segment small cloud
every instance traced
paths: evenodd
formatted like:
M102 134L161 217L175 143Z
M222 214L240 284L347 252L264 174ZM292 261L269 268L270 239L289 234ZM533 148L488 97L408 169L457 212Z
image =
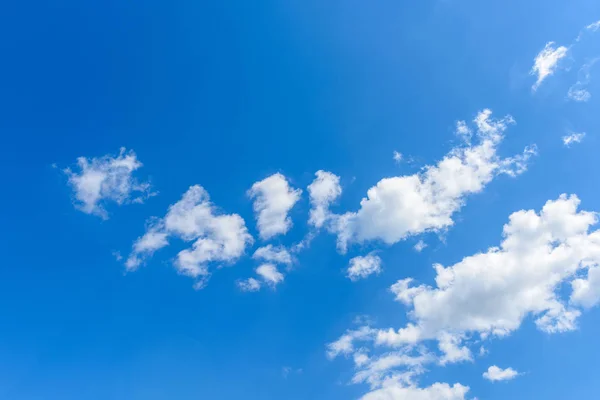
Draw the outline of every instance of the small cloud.
M240 281L237 282L237 285L240 290L244 292L255 292L259 290L260 290L261 286L260 282L254 278L248 278L248 279Z
M414 247L415 251L420 252L428 246L423 240L419 240L415 245Z
M584 102L588 101L591 97L591 93L586 89L591 80L591 70L594 65L600 58L597 57L585 63L580 69L578 73L578 78L577 82L570 87L567 93L567 97L572 100L578 102Z
M123 257L119 251L112 251L113 258L114 256L116 260L116 261L120 261L123 260Z
M585 89L579 89L575 87L575 85L568 89L567 97L572 100L578 102L587 102L591 97L591 96L590 92Z
M399 152L398 151L394 151L393 154L393 159L396 163L400 163L403 159L403 155Z
M487 371L483 373L483 377L488 380L492 382L509 380L513 379L519 375L518 372L511 368L502 369L494 365L489 367Z
M530 72L531 75L537 75L536 83L532 86L532 90L535 91L547 77L553 75L557 67L559 61L567 55L568 49L564 46L554 47L555 43L553 42L548 42L542 50L538 54L534 60L534 64Z
M578 133L573 132L568 135L562 137L562 139L564 146L569 147L573 144L575 143L579 143L582 141L586 134L585 132L579 133Z
M286 234L292 226L292 221L288 214L291 209L299 200L303 191L299 189L294 189L290 186L286 177L279 173L277 173L253 184L247 195L254 200L253 205L260 237L264 240L268 240L277 235Z
M282 368L282 375L284 379L286 379L292 374L300 374L304 371L301 368L295 369L291 367L286 366Z
M356 325L362 326L367 325L372 325L374 324L374 320L369 315L361 314L354 317L353 322Z
M372 274L378 274L382 272L381 265L381 258L371 253L366 256L361 256L355 257L350 260L350 264L347 273L348 278L354 281L365 278Z
M94 158L78 157L77 162L77 170L75 171L70 168L63 170L68 177L68 182L74 191L75 207L87 214L97 215L105 219L109 218L104 206L106 202L111 201L120 205L128 203L142 203L146 199L157 194L152 192L150 184L146 182L139 182L132 177L133 172L142 167L142 163L137 158L135 152L121 148L118 155L106 155L100 158Z
M284 280L284 275L280 272L279 272L274 264L266 263L259 266L256 270L256 272L265 282L273 287L280 283Z

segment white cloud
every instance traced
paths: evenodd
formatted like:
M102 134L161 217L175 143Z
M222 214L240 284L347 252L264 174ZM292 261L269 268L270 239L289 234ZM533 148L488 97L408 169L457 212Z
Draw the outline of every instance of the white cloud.
M568 49L564 46L554 47L555 43L553 42L548 42L542 50L538 54L534 60L534 65L529 73L532 75L537 75L536 83L531 87L535 91L547 77L551 76L555 71L559 61L567 55Z
M309 195L311 206L309 221L309 224L317 228L321 228L331 215L328 207L341 195L342 191L340 184L340 178L331 172L320 170L316 172L316 178L307 188Z
M419 240L415 245L414 247L415 251L420 252L426 248L427 246L427 245L423 240Z
M360 399L365 400L464 400L469 388L458 383L451 386L446 383L435 383L432 385L424 388L420 388L415 386L404 386L398 383L384 386L367 394Z
M415 351L408 349L402 349L404 350L387 353L377 357L364 359L355 360L355 364L358 370L352 378L352 383L368 383L373 388L381 386L387 381L389 382L388 371L403 367L407 370L402 376L401 381L405 384L411 384L417 376L425 372L424 365L432 362L435 358L430 353ZM395 375L396 383L401 375Z
M180 238L186 241L193 241L192 246L179 252L175 260L174 264L179 273L204 281L209 275L208 264L212 263L227 264L234 262L244 254L246 246L252 243L252 238L248 232L243 219L238 214L221 214L211 202L208 193L199 184L190 187L181 200L170 206L166 216L162 219L153 221L147 229L146 233L134 243L132 251L126 263L128 270L135 270L149 258L155 251L168 245L168 237L172 236Z
M563 144L567 147L569 147L574 143L580 143L586 135L585 132L579 133L578 133L573 132L568 135L562 137Z
M337 340L327 345L327 354L328 358L334 358L341 354L346 355L353 353L355 349L353 342L359 340L365 340L372 336L375 331L367 326L365 326L355 330L349 330Z
M79 170L75 171L69 168L64 170L68 177L68 181L74 192L75 204L78 209L88 214L93 214L106 219L108 214L104 207L107 202L112 201L119 205L127 203L140 203L156 193L151 192L149 183L139 182L132 177L133 172L142 167L142 163L138 160L136 154L131 150L127 152L125 148L121 148L118 156L106 155L100 158L92 158L78 157L77 162Z
M380 240L388 244L393 244L410 236L429 231L440 231L453 225L452 217L464 204L467 195L479 192L496 176L503 173L515 176L525 171L528 159L536 152L533 148L527 148L522 155L501 159L497 154L497 147L503 139L503 135L508 126L514 122L510 116L497 120L491 119L491 110L484 110L478 114L474 121L476 127L477 145L466 144L452 149L446 157L435 165L423 168L423 172L412 175L387 178L381 180L367 192L367 197L362 199L359 211L336 216L333 220L330 229L338 234L338 247L342 252L346 251L348 243L372 240Z
M256 260L261 260L275 263L280 264L290 265L293 261L291 254L283 247L279 246L277 247L270 244L259 248L253 254L252 258Z
M600 261L600 230L588 234L588 230L596 221L596 213L577 211L579 200L576 196L563 195L556 200L547 202L539 214L532 210L513 213L508 224L504 226L504 239L499 247L466 258L449 268L436 263L436 287L424 286L410 287L410 282L396 291L397 297L414 308L410 314L422 332L422 337L438 337L440 332L477 333L484 338L490 335L503 336L517 329L527 315L537 317L537 325L542 330L550 332L574 329L579 312L560 299L557 289L560 284L573 279L575 275Z
M287 214L300 198L302 190L298 189L292 189L285 178L281 173L277 173L268 177L261 181L254 183L248 194L254 201L253 207L256 214L257 224L260 236L263 240L267 240L279 234L286 234L292 226L292 220Z
M591 97L591 93L585 87L590 83L591 79L591 69L594 65L600 58L594 58L583 65L580 69L578 73L578 81L568 89L567 97L572 100L579 102L584 102L588 101Z
M502 369L494 365L489 367L487 371L483 373L483 377L488 380L492 382L499 381L509 380L513 379L519 375L518 372L511 368Z
M381 265L381 258L377 256L372 253L368 254L369 255L355 257L350 260L348 269L347 270L347 274L348 278L354 281L365 278L372 274L378 274L382 272Z
M600 20L586 26L579 34L576 40L577 42L580 41L583 37L585 33L593 33L599 30L600 28Z
M580 278L576 279L571 282L573 291L570 300L574 304L589 308L597 305L600 301L600 268L596 266L591 268L587 271L587 279Z
M600 28L600 20L586 26L586 30L593 32L595 32L599 30Z
M261 284L257 279L253 278L247 278L249 279L238 281L237 284L238 288L242 291L247 292L255 292L261 289Z
M259 275L265 282L273 287L275 286L284 280L284 275L277 270L276 266L272 264L267 263L259 266L256 270L257 275Z
M581 102L587 102L591 97L591 96L590 92L586 89L578 88L578 84L576 84L569 88L569 89L567 93L567 97L572 100L574 101Z
M409 322L400 329L377 329L367 326L346 332L342 337L328 346L328 357L358 353L365 354L365 347L356 348L358 342L372 342L376 347L417 348L437 343L437 360L440 365L473 359L470 347L481 348L481 342L494 337L505 337L518 329L526 318L532 318L540 331L548 333L563 332L576 329L577 318L581 315L582 309L597 305L600 299L600 230L589 231L598 221L597 213L578 210L580 202L576 196L561 195L558 199L547 202L540 211L522 210L512 214L503 229L503 239L499 246L464 258L457 263L447 267L435 263L435 285L416 285L411 278L403 279L392 285L391 290L397 301L408 307L406 314ZM390 370L380 379L392 376L398 371ZM415 373L410 369L400 367L402 373ZM572 289L571 295L563 289L570 285Z
M393 159L396 163L400 163L402 161L403 157L403 156L400 152L396 151L394 151L393 154Z
M461 345L462 340L464 340L464 336L451 334L447 332L441 332L437 337L438 343L438 347L442 355L439 361L441 365L445 365L449 363L456 363L464 361L472 361L473 359L472 354L469 348Z

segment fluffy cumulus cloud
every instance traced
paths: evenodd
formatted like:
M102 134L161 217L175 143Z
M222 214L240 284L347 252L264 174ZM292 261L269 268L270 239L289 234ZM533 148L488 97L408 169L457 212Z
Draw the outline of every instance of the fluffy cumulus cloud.
M257 224L260 236L263 240L267 240L279 234L286 234L292 226L292 221L288 214L292 208L300 198L302 191L299 189L292 189L285 177L281 173L277 173L268 177L261 181L255 183L247 193L254 201L253 207L256 214Z
M545 79L553 74L557 68L559 61L567 55L568 48L564 46L555 47L555 42L548 42L545 46L534 59L534 64L530 72L531 75L537 76L536 83L531 87L534 91L538 89L541 84Z
M136 269L156 251L168 245L168 237L176 237L188 242L192 242L192 246L177 253L174 264L179 273L198 279L200 285L209 275L208 264L215 263L222 265L227 265L235 261L244 254L247 245L252 244L252 237L248 232L243 219L238 214L222 214L212 203L206 190L198 185L189 188L180 201L170 206L164 218L152 221L147 229L146 233L135 241L132 251L126 262L127 269L131 271Z
M256 270L257 275L261 277L265 283L273 287L280 283L284 280L284 275L280 272L279 272L277 268L274 264L267 263L259 266Z
M372 240L379 240L389 244L393 244L410 236L429 231L439 231L450 227L453 223L452 217L463 205L467 195L479 192L498 174L518 175L526 170L528 160L535 152L535 148L526 148L524 153L513 157L503 158L498 156L497 149L504 137L504 131L515 121L509 116L499 119L493 119L490 110L483 110L474 118L474 133L463 120L457 124L457 133L464 139L463 144L453 149L438 164L425 167L422 172L411 175L383 179L367 191L367 197L362 200L358 211L335 216L330 227L338 236L338 247L342 252L346 251L348 243Z
M573 144L576 143L580 143L586 135L585 132L580 133L572 132L571 133L567 135L562 137L562 139L564 146L569 147Z
M377 329L367 326L346 332L342 337L328 346L329 358L341 354L365 353L365 346L357 346L357 342L372 342L379 347L390 347L404 350L437 343L436 359L439 365L472 359L471 347L491 338L505 337L520 327L525 318L531 317L540 331L548 333L563 332L573 330L583 309L596 305L600 299L600 230L591 230L597 222L597 213L579 210L580 200L574 195L562 195L555 200L548 201L539 212L532 210L522 210L512 214L503 229L503 239L499 246L467 257L450 266L435 265L435 285L416 284L411 278L401 279L390 288L397 300L408 308L406 315L410 322L400 329ZM400 373L415 373L416 369L404 367ZM388 377L399 372L387 371ZM560 289L570 286L570 293Z
M103 218L108 218L108 214L105 208L105 203L112 202L120 205L126 203L141 203L146 199L154 194L149 183L137 181L132 175L137 170L142 167L142 163L137 159L135 152L121 148L118 155L106 155L102 157L89 159L85 157L78 157L77 162L78 169L68 168L64 170L68 177L68 182L74 192L75 204L78 209L86 213L97 215Z
M494 365L489 367L487 371L483 373L483 377L488 380L492 382L509 380L513 379L519 375L518 372L511 368L502 369Z
M288 250L281 246L274 246L270 244L259 248L254 253L252 258L264 263L254 270L258 278L250 278L243 280L237 282L238 287L241 291L250 292L256 292L265 284L273 288L284 280L284 274L277 269L277 264L289 266L294 262L294 259Z
M347 271L347 277L353 281L361 280L373 274L378 274L382 272L381 264L382 262L380 257L372 253L365 256L358 256L351 259Z
M258 248L253 254L252 258L256 260L260 260L280 264L290 265L293 261L292 257L288 250L283 247L279 246L274 246L270 244L263 247Z
M435 383L432 385L424 388L420 388L413 385L407 386L397 383L388 384L379 389L373 391L360 398L363 400L464 400L466 395L470 387L459 384L450 385L446 383Z
M316 172L316 178L308 187L309 196L311 207L309 219L309 224L316 228L320 228L332 217L328 207L341 195L342 191L340 184L340 178L331 172L320 170Z

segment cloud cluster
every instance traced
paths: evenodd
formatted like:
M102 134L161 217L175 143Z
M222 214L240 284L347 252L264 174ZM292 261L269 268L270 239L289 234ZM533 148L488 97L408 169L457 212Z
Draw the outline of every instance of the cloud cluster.
M263 262L255 271L260 280L251 277L247 279L238 281L237 286L241 291L250 292L257 292L265 283L273 289L284 280L284 275L277 268L277 264L289 266L294 262L294 259L288 250L282 246L274 246L270 244L259 248L253 253L252 259Z
M143 166L134 152L121 148L118 155L106 155L102 157L89 159L84 156L77 159L78 171L68 168L64 170L68 177L68 182L74 192L75 204L78 209L88 214L96 215L105 219L109 216L104 206L108 202L113 202L119 205L126 203L141 203L146 199L154 194L149 183L145 182L138 182L131 174Z
M193 242L191 247L181 251L177 254L174 264L179 273L198 279L198 286L202 285L209 276L208 264L215 263L222 265L231 264L244 254L246 248L253 240L246 227L243 219L237 214L222 214L211 202L207 191L198 184L190 187L178 202L170 206L165 217L159 220L152 221L145 234L134 242L133 249L126 262L126 266L129 271L135 270L156 251L168 245L168 237L176 237L188 242Z
M600 230L590 230L597 222L597 213L578 210L580 202L576 195L562 195L555 200L548 201L540 211L522 210L512 214L503 229L503 239L499 246L464 258L456 264L446 267L435 263L435 285L415 284L411 278L401 279L390 288L397 301L405 305L410 322L400 329L375 329L368 326L346 332L341 338L327 346L329 358L341 354L365 353L364 347L356 347L357 342L371 341L378 346L397 348L403 351L430 343L437 343L437 363L442 364L472 360L471 346L485 340L504 337L518 329L526 317L532 317L539 330L548 333L562 332L574 330L582 309L592 307L600 301ZM570 296L559 289L566 285L572 288ZM489 375L498 377L497 370L492 369ZM403 373L416 371L406 367Z
M523 154L507 158L501 158L497 153L497 149L504 137L504 131L515 121L509 116L499 119L492 119L491 111L486 109L478 113L474 120L475 132L470 129L464 121L457 123L457 133L465 140L464 144L454 148L437 164L424 167L422 172L410 175L382 179L373 187L368 190L367 197L362 199L359 211L334 216L330 229L338 235L338 248L344 253L349 243L356 242L360 243L371 240L380 240L387 244L393 244L410 236L429 231L440 231L454 224L452 217L464 204L467 195L479 192L498 174L518 175L526 170L528 160L535 152L535 148L526 148ZM476 143L471 143L473 135Z

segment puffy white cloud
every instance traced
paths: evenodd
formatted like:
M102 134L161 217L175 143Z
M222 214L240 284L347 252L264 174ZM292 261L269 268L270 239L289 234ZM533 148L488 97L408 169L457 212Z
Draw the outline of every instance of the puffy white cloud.
M531 75L537 75L536 83L531 87L535 91L547 77L551 76L555 71L560 60L566 56L568 51L568 48L564 46L554 47L555 43L553 42L548 42L542 50L538 54L534 60L534 64L530 72Z
M238 281L237 284L238 288L242 291L247 292L255 292L261 289L261 283L256 279L251 277L245 280Z
M265 282L273 287L275 286L284 280L284 275L277 270L276 266L272 264L267 263L259 266L256 270L257 275L259 275Z
M404 350L387 353L377 357L362 359L359 358L359 363L354 359L358 370L352 378L352 383L361 383L366 382L373 388L383 385L387 380L389 383L388 371L403 367L407 371L401 375L396 375L392 378L398 382L399 378L403 384L412 384L415 377L424 372L424 365L430 363L435 360L434 356L426 352L416 352L409 349L402 349Z
M579 133L571 132L570 134L562 137L563 144L567 147L569 147L574 143L580 143L586 135L585 132Z
M600 302L600 268L596 266L591 268L587 271L587 279L580 278L576 279L571 282L573 291L570 299L573 304L581 305L586 308L589 308L596 305Z
M376 348L391 347L405 350L437 343L437 360L440 365L473 359L471 346L481 347L481 342L493 337L504 337L518 329L526 318L532 317L539 330L548 333L562 332L575 329L583 308L592 307L600 302L600 230L591 230L598 220L597 213L579 210L580 200L574 195L562 195L555 200L548 201L539 212L532 210L521 210L512 214L503 229L503 239L499 246L464 258L457 263L447 267L435 263L435 285L415 284L412 278L402 279L390 287L397 301L407 306L408 323L400 329L376 329L368 326L346 332L342 337L328 346L328 357L358 353L364 354L368 351L364 346L356 347L358 342L372 342ZM398 371L392 370L378 376L380 381L394 376ZM413 369L400 366L400 374L415 373ZM563 289L572 286L571 296Z
M252 238L248 232L243 219L238 214L221 214L211 202L208 193L199 184L190 187L181 200L170 206L168 211L164 218L151 223L145 234L134 243L132 251L126 263L128 270L135 270L157 250L168 245L167 237L172 236L180 238L186 241L193 241L192 246L179 252L174 263L178 272L184 275L203 280L209 276L208 264L212 263L227 264L234 262L244 254L246 246L252 243Z
M508 334L518 328L525 317L529 315L537 317L538 328L550 332L574 329L579 311L573 309L560 298L557 289L563 282L571 280L579 273L600 262L600 231L587 232L597 219L595 213L577 210L580 200L575 196L562 195L556 200L547 202L540 213L524 210L513 213L504 228L504 239L499 247L465 258L449 268L436 263L436 287L422 285L413 287L404 280L394 289L398 299L413 307L410 314L422 332L422 337L437 338L441 332L478 333L483 337L491 334L500 336Z
M293 259L290 253L283 247L279 246L277 247L270 244L259 248L253 254L252 258L256 260L261 260L271 262L278 264L282 264L289 265L293 263Z
M121 148L118 155L106 155L100 158L89 159L84 157L77 158L78 171L73 171L70 167L64 170L68 177L68 181L74 192L75 204L78 209L88 214L94 214L106 219L109 215L104 207L107 202L111 201L120 205L126 203L141 203L146 199L154 194L149 183L139 182L132 177L133 172L142 167L142 163L138 160L134 151Z
M533 148L529 148L521 155L503 159L497 155L497 148L504 136L504 132L514 121L510 116L497 120L491 118L491 110L482 110L475 119L477 145L466 143L453 149L439 162L435 165L425 167L421 173L383 179L367 191L367 197L362 199L359 211L336 216L333 220L330 229L338 234L338 247L343 253L350 242L362 242L370 240L380 240L388 244L393 244L410 236L429 231L439 231L447 228L453 224L452 215L461 208L467 195L479 192L498 174L517 175L525 171L528 159L536 152ZM458 125L463 137L466 123Z
M382 271L381 266L382 261L380 257L372 253L365 256L358 256L351 259L347 270L347 274L348 278L354 281L365 278L372 274L378 274Z
M449 363L455 363L465 361L472 361L473 359L472 354L469 348L461 345L464 336L452 334L445 332L441 332L437 337L438 343L438 347L442 355L439 361L441 365L445 365Z
M489 367L487 371L483 373L483 377L488 380L493 382L497 381L512 380L520 374L512 368L501 369L495 365Z
M342 191L340 183L340 178L331 172L320 170L316 172L316 178L307 188L309 195L311 206L309 221L309 224L317 228L321 228L324 224L331 216L329 209L329 206L341 195Z
M263 240L267 240L279 234L286 234L292 226L292 220L287 214L300 198L302 190L298 189L292 189L285 178L281 173L277 173L268 177L261 181L255 183L247 193L254 201L253 207L256 214L257 224L260 236Z
M365 395L360 399L365 400L464 400L469 388L458 383L451 386L446 383L435 383L432 385L424 388L420 388L415 386L406 386L396 383L384 386Z

